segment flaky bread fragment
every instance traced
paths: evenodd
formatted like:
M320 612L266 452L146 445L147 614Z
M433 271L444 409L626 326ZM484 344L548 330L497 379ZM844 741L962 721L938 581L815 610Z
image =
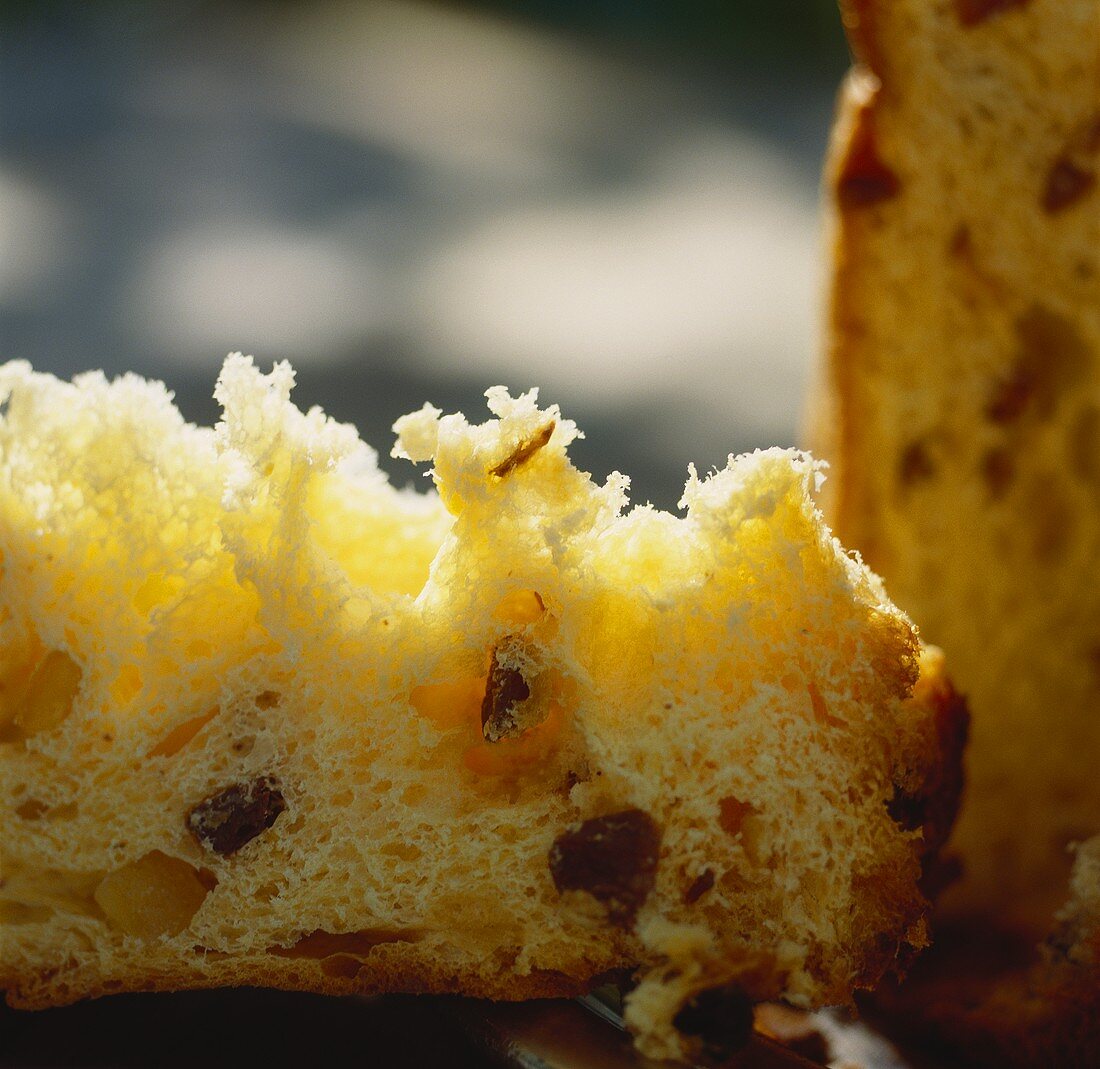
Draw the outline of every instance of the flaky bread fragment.
M266 376L239 354L227 359L216 392L225 415L214 431L185 424L160 384L88 374L67 385L17 362L0 368L0 651L0 836L2 840L0 979L12 1004L34 1008L110 992L254 984L325 992L450 991L506 999L580 992L609 970L640 969L645 976L627 1015L647 1050L688 1054L707 1037L676 1032L671 1023L703 989L734 984L750 999L785 997L804 1006L844 1001L926 943L921 861L942 842L958 794L965 715L941 668L872 574L828 533L812 500L820 469L807 455L774 449L738 458L703 480L691 472L681 517L627 505L624 476L600 485L571 465L565 451L579 431L555 409L496 388L487 392L493 418L479 426L428 407L399 421L396 453L431 464L438 494L393 490L354 430L289 402L294 373L283 363Z
M825 183L833 252L828 339L809 442L832 466L824 512L843 540L860 550L929 639L942 645L974 715L967 795L954 841L963 857L963 878L943 896L944 913L989 919L1017 930L1034 944L1047 933L1066 894L1072 844L1100 832L1100 794L1093 769L1100 742L1100 326L1100 5L1091 0L853 0L840 4L858 61L843 88ZM1054 983L1045 957L1028 976L1029 991L1052 991L1047 1036L1092 1034L1092 1047L1076 1042L1081 1065L1100 1062L1100 1026L1079 1012L1100 989L1098 974L1070 952ZM1020 1041L1021 1023L1041 1013L1030 994L1030 1009L1000 1012L1006 1055L1026 1064L1060 1064L1057 1046L1043 1056L1041 1040Z

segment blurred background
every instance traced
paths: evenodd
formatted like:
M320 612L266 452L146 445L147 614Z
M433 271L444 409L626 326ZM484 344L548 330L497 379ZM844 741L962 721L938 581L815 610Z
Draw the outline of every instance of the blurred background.
M574 456L600 478L616 468L633 476L632 499L674 508L691 460L703 470L757 444L793 444L819 307L818 180L834 95L848 58L833 0L496 0L465 3L388 0L319 3L161 0L69 3L0 2L0 354L66 376L83 369L134 370L166 381L190 419L217 419L211 392L223 356L232 349L253 353L264 367L286 357L299 370L296 399L357 423L401 484L415 479L414 468L388 459L393 419L426 401L484 419L483 389L499 381L518 391L536 384L588 433Z

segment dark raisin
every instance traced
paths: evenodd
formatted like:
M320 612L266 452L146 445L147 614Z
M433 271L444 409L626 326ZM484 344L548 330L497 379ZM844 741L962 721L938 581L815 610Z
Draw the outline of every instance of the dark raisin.
M200 843L222 856L231 855L273 825L287 806L276 779L265 776L247 783L234 784L200 802L189 812L186 822L190 831Z
M530 689L521 672L515 668L500 663L498 651L494 650L481 709L482 732L485 739L493 743L518 734L520 729L516 713L516 706L530 698Z
M872 110L870 103L857 113L854 128L836 181L836 194L839 205L846 210L870 207L893 198L899 193L901 186L898 175L879 157Z
M968 27L972 27L1001 12L1012 8L1025 6L1030 0L955 0L955 6L957 17L961 25Z
M549 442L555 429L556 423L552 420L529 438L524 440L502 461L490 469L490 473L499 478L503 478L528 461Z
M1055 214L1070 206L1087 194L1096 185L1097 177L1093 170L1082 167L1067 157L1060 157L1052 166L1047 179L1042 201L1043 209L1050 214Z
M637 808L590 819L562 833L555 841L549 853L549 866L555 886L559 892L574 890L587 892L607 907L609 920L616 925L629 927L655 883L661 836L660 828L648 814Z
M914 831L923 827L926 817L929 800L926 795L914 795L897 788L887 803L887 811L892 820L906 831Z
M1036 391L1036 382L1035 375L1029 367L1018 365L1008 376L996 383L986 407L986 414L991 421L1000 424L1007 424L1015 422L1025 413Z
M898 476L902 487L908 487L914 484L931 479L936 473L936 467L925 442L920 440L909 444L903 451L898 461Z
M715 882L715 873L709 868L703 871L692 883L684 893L684 903L691 906L713 887Z
M1020 315L1015 323L1019 347L1016 362L1016 374L1026 382L1032 395L1027 405L1038 418L1046 419L1052 416L1062 398L1088 380L1094 353L1077 322L1037 302Z
M753 1026L753 1011L751 1002L738 985L728 984L699 992L684 1004L673 1019L673 1025L682 1035L698 1040L702 1055L714 1061L723 1061L745 1046L751 1037Z

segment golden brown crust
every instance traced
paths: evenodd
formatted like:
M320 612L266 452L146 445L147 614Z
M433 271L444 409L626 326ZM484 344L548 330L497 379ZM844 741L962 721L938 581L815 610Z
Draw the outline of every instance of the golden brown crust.
M384 963L362 963L353 975L339 976L340 956L322 960L290 960L273 957L228 959L191 971L169 968L153 973L136 969L120 972L106 980L88 968L53 968L22 974L0 974L0 990L5 990L8 1005L23 1010L39 1010L124 992L166 992L248 986L339 996L387 994L451 994L459 992L470 997L507 1001L578 996L599 985L604 974L612 972L612 963L563 963L570 972L541 968L530 973L454 971L442 970L424 954L405 953ZM325 972L326 962L335 962L338 968Z

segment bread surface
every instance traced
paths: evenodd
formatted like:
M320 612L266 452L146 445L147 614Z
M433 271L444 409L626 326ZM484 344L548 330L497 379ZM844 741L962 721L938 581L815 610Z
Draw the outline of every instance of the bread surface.
M1092 868L1080 862L1071 906L1064 907L1074 844L1100 832L1100 791L1093 766L1100 747L1100 356L1100 5L1092 0L853 0L840 5L857 61L843 89L825 182L833 256L827 350L811 413L810 446L832 464L824 511L842 540L860 550L928 639L942 645L974 715L967 792L954 842L962 855L963 877L943 895L945 915L990 917L1036 941L1047 934L1060 907L1082 918L1096 907L1097 895L1084 892ZM1097 1026L1078 1010L1100 986L1081 954L1067 947L1066 968L1048 969L1046 952L1027 975L1032 1009L998 1013L1004 1035L1018 1037L1045 997L1050 1035L1089 1032L1076 1047L1084 1065L1100 1060ZM1025 1061L1044 1047L1006 1040ZM1058 1023L1059 1006L1086 1025Z
M816 1005L845 1001L926 943L921 861L943 841L958 794L965 714L941 667L871 573L829 534L812 499L820 469L807 455L774 449L738 458L703 480L691 472L680 516L626 506L626 479L615 473L601 486L569 463L566 448L579 431L556 410L496 388L487 393L493 418L479 426L428 407L397 422L396 454L431 464L437 493L393 489L353 429L293 406L288 365L264 375L239 354L226 361L216 392L225 414L215 430L185 424L160 384L88 374L65 384L16 362L0 369L0 842L0 980L13 1004L34 1008L112 992L249 984L327 992L450 991L506 999L580 992L609 970L643 970L626 1016L650 1053L689 1055L700 1040L669 1024L705 988Z

